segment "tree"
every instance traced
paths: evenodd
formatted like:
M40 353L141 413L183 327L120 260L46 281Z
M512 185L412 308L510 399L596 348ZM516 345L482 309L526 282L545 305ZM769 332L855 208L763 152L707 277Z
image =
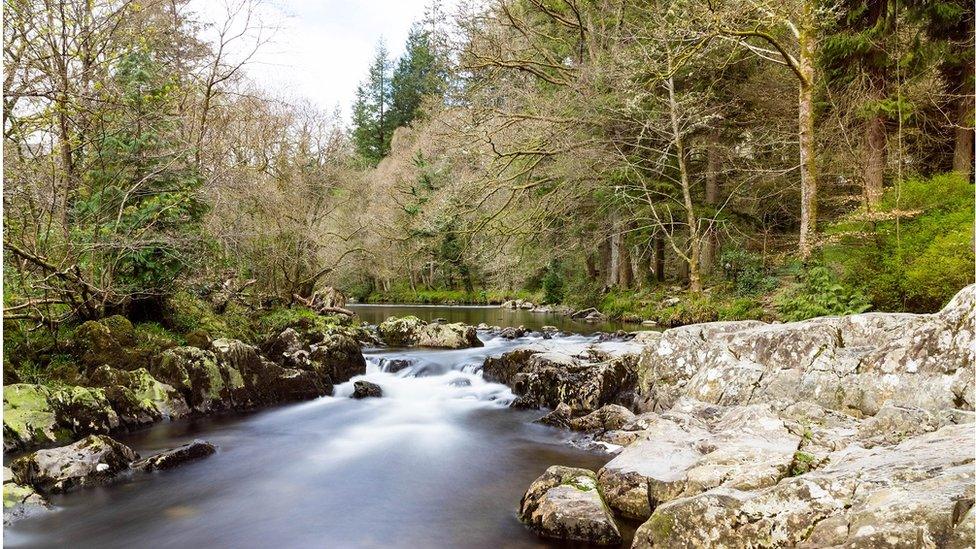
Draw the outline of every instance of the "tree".
M352 140L356 154L367 165L375 166L389 151L392 134L396 126L395 121L390 112L392 88L392 63L384 42L380 40L366 78L357 88L356 97L352 109Z
M391 79L390 106L389 114L391 126L395 128L408 125L421 114L421 105L424 97L442 95L446 87L446 79L443 62L436 54L430 39L430 32L416 23L411 29L407 39L405 52L398 62Z

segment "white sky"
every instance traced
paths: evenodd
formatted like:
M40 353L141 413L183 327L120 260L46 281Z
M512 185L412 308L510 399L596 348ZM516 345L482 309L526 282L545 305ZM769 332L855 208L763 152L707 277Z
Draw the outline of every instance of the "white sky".
M331 110L338 106L347 121L357 85L365 76L381 36L393 57L400 56L411 24L422 18L428 0L264 0L260 10L260 18L266 23L277 27L271 42L265 45L247 69L247 74L263 88L288 99L307 98L322 109ZM234 5L241 0L192 0L190 7L204 21L222 20L226 3Z

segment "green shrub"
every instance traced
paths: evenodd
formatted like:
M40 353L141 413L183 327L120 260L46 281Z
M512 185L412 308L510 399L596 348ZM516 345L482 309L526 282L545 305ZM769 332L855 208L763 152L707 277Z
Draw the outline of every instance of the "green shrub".
M836 277L828 268L821 266L814 266L800 273L799 282L780 294L775 300L778 313L785 321L796 321L821 316L843 315L859 313L870 309L871 304L867 297L859 291L841 284Z
M543 303L552 304L557 304L562 302L565 295L565 281L558 261L553 260L549 265L542 280Z
M966 179L954 174L945 174L926 179L917 179L904 182L899 188L888 189L883 199L880 213L873 216L855 215L828 228L830 242L824 249L824 261L841 269L845 281L865 293L877 310L931 312L939 309L963 287L973 282L974 256L972 242L974 200L973 187ZM893 212L900 212L897 218Z
M763 264L762 257L740 248L728 248L723 251L720 261L725 278L731 283L734 293L741 296L750 296L769 292L776 288L779 280L769 274Z

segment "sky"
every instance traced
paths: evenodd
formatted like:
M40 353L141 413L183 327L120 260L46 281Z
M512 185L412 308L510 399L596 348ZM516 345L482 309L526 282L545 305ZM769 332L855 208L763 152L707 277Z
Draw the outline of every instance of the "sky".
M382 37L394 58L401 54L411 23L422 18L428 0L266 0L261 3L258 13L263 23L275 27L271 32L271 41L263 46L246 69L248 76L263 88L291 100L307 99L322 109L331 111L338 106L347 122L357 85L363 80L374 55L378 40ZM242 0L194 0L189 6L204 21L222 21L227 3L234 5Z

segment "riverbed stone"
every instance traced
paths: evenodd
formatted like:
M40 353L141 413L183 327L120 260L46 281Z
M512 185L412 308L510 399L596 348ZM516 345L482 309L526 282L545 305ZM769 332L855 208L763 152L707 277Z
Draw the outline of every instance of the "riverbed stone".
M131 463L131 468L146 471L165 470L180 466L188 462L204 458L215 454L217 449L215 445L206 441L196 439L190 442L177 447L165 450L148 457Z
M354 389L351 398L357 399L382 397L383 393L382 388L378 385L374 383L360 380L354 383Z
M128 319L120 315L116 315L103 319L86 321L76 328L72 336L71 342L75 352L83 366L87 368L93 368L106 364L125 369L131 366L136 357L135 352L136 339L133 326Z
M211 348L222 369L229 372L239 372L241 379L241 390L232 392L235 407L249 407L301 400L305 400L331 394L332 385L329 379L323 374L314 370L311 363L304 369L283 367L267 359L259 353L257 348L237 340L229 339L218 339L211 344Z
M127 469L130 463L138 457L132 449L105 435L91 435L81 440L67 446L37 451L17 459L10 465L17 483L31 486L42 493L54 493L65 492L76 488L104 483Z
M519 510L519 518L541 536L564 540L585 542L600 545L615 545L620 543L621 536L612 516L601 498L593 471L585 469L557 466L552 466L532 483L522 498Z
M23 450L32 447L70 441L71 436L70 430L58 425L54 410L47 401L51 390L43 385L25 384L21 383L3 386L3 438L5 451Z
M962 547L972 539L972 511L974 495L973 445L975 441L971 425L949 425L937 431L913 437L897 445L868 448L853 445L833 453L823 467L802 475L785 477L773 486L750 490L722 486L702 493L676 499L658 506L649 520L635 534L634 547L691 547L705 545L728 547L754 546L865 547Z
M326 335L318 344L313 345L309 355L309 359L318 373L324 377L325 382L334 385L343 383L358 375L364 374L366 370L366 361L356 340L346 335L338 334Z
M50 390L48 401L59 425L72 431L75 436L81 436L91 434L107 433L119 427L121 423L118 415L107 397L104 389L75 386L66 386Z
M587 432L601 432L619 429L623 427L635 418L635 414L623 406L616 404L607 404L592 412L584 416L573 419L569 422L569 428L573 430Z
M189 346L183 346L164 351L154 363L151 372L154 377L172 386L181 393L190 407L197 412L202 413L235 408L235 402L245 397L244 380L240 372L228 362L219 363L213 352Z
M472 347L480 347L484 345L477 336L476 328L462 323L428 323L414 316L406 316L401 318L391 317L383 322L376 328L381 339L388 345L398 347L418 346L422 347L458 349Z

